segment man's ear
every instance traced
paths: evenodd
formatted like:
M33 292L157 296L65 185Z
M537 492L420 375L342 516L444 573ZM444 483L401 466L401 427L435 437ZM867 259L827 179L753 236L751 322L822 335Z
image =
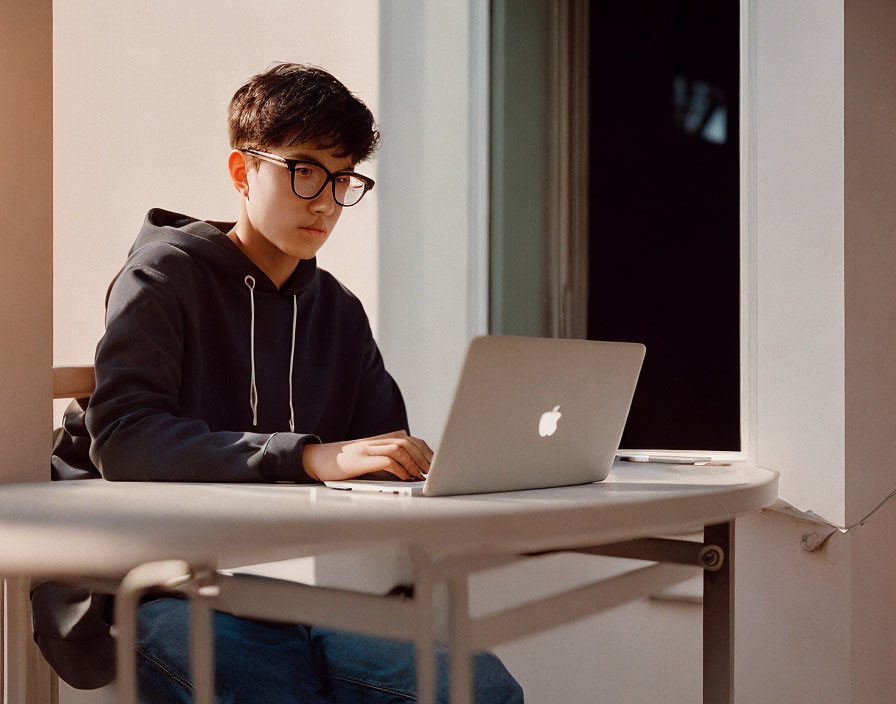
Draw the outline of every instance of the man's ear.
M247 199L249 195L249 185L247 175L247 166L245 156L243 153L237 150L232 150L229 155L228 160L228 168L234 188Z

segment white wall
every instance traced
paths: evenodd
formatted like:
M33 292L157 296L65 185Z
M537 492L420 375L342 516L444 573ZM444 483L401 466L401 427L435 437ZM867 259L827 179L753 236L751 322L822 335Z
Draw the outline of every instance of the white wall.
M896 208L892 194L896 176L896 145L893 134L896 106L892 77L896 71L896 7L888 0L790 0L785 3L762 0L754 4L758 43L756 114L758 178L759 306L759 460L781 471L781 496L802 508L815 510L839 525L858 523L896 488L896 472L892 460L896 405L891 390L896 384L892 350L896 337L893 302L896 267ZM799 548L801 537L818 527L767 514L738 523L738 703L809 700L816 702L891 702L896 676L886 664L896 657L896 605L890 593L896 574L891 541L896 529L896 503L891 502L845 535L835 533L822 550L809 554Z
M780 702L812 702L816 704L841 704L867 701L850 698L850 538L834 534L820 551L809 553L801 548L802 536L817 529L813 526L775 513L764 512L740 519L736 522L735 699L736 704L776 704Z
M896 155L896 92L893 77L896 71L896 3L880 0L851 0L846 4L845 33L846 90L845 95L845 202L846 206L844 263L846 315L846 519L849 524L862 520L896 485L896 464L892 462L896 421L896 367L892 351L896 348ZM891 501L854 533L851 549L851 677L854 702L887 701L896 687L896 673L884 664L896 659L896 601L892 596L892 586L896 581L896 560L891 559L896 531L896 502Z
M757 42L755 125L758 172L759 350L759 460L781 472L781 496L803 509L811 509L842 526L862 521L896 486L896 469L892 464L896 374L891 351L896 340L894 290L896 267L896 208L892 194L896 176L896 145L893 138L896 104L892 77L896 71L896 7L888 0L760 2L753 5ZM896 568L890 556L896 524L896 505L892 501L844 536L836 532L821 550L811 554L799 549L801 536L818 528L768 513L738 523L738 702L796 701L831 702L891 702L896 676L885 664L896 657L896 605L891 594Z
M755 42L755 65L751 66L752 131L757 189L750 194L757 217L753 237L757 247L758 345L757 352L758 418L757 463L781 471L780 497L803 509L810 509L841 525L845 517L843 228L844 208L843 183L843 0L788 0L784 2L760 0L752 4L751 40Z
M485 262L482 247L487 231L487 215L483 211L488 177L482 162L488 150L482 134L488 119L486 99L478 99L487 70L487 46L482 44L488 16L483 2L392 0L381 4L381 122L386 144L380 160L380 331L384 357L392 366L407 403L412 433L426 439L434 449L439 440L470 336L485 331L485 291L478 273Z
M758 248L758 462L781 471L781 497L841 525L853 525L875 508L896 486L896 471L892 464L896 369L892 363L894 274L896 270L896 209L891 191L896 180L896 149L892 129L896 108L892 80L896 66L893 29L896 24L896 7L888 0L789 0L785 3L761 0L750 3L755 68L751 81L752 165L756 169L755 238ZM896 505L892 502L844 536L836 532L820 551L809 553L800 548L801 538L819 527L768 513L738 521L737 636L736 666L737 702L744 704L786 701L841 702L890 702L896 677L885 664L896 656L896 604L890 594L896 568L890 558L896 523Z
M844 265L846 320L846 393L847 521L853 523L872 510L885 495L896 488L896 467L892 463L896 417L896 396L892 392L894 349L896 345L896 307L893 300L896 289L896 202L896 86L893 79L896 61L896 3L879 0L849 0L845 28L846 91L845 96L845 229Z
M55 163L54 167L55 295L54 357L57 363L90 363L103 329L103 300L108 283L120 268L149 208L161 207L205 219L236 220L239 203L226 169L228 147L226 112L230 97L245 80L280 60L317 64L333 72L378 115L378 6L366 0L320 3L313 0L272 0L251 4L229 0L211 4L162 0L150 3L123 3L112 0L94 0L88 3L56 2L54 6ZM377 301L377 187L357 206L345 210L335 232L321 252L318 262L336 275L364 301L376 331ZM376 161L364 168L376 179Z

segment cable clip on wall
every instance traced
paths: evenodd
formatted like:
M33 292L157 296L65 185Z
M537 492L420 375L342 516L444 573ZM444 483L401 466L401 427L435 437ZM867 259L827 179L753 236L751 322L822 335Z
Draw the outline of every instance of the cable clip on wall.
M838 526L828 521L821 516L811 511L801 511L792 505L780 499L766 510L778 512L801 521L807 522L818 526L818 530L811 532L804 533L801 538L801 548L808 552L812 552L822 547L831 535L835 533L845 534L858 526L863 526L868 519L896 495L896 489L885 498L870 512L860 520L847 527Z

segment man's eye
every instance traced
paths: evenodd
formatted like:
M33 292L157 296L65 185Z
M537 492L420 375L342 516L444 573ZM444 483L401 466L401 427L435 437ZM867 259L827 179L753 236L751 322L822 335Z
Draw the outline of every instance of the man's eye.
M297 166L295 170L296 175L303 177L307 177L311 176L313 172L311 168L307 167Z
M349 185L351 182L351 177L346 175L339 175L335 179L338 185Z

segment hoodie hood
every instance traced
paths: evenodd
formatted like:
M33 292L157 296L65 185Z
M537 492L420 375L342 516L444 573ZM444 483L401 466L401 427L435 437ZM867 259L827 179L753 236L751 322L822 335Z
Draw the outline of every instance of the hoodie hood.
M290 278L278 289L265 273L250 260L225 234L234 228L234 222L205 221L156 207L148 212L139 234L130 251L129 256L148 244L159 242L169 244L207 262L224 275L243 281L248 275L255 279L255 290L277 292L290 296L300 294L311 285L317 270L316 259L301 260Z

